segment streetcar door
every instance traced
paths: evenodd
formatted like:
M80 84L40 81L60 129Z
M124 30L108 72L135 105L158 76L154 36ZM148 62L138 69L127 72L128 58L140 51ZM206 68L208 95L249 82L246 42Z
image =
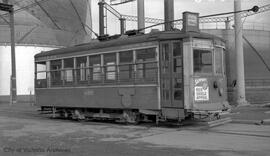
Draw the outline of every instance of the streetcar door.
M161 43L160 52L160 65L161 73L160 71L161 93L161 107L166 108L184 108L183 103L183 96L183 63L183 53L182 42L178 41L167 41Z

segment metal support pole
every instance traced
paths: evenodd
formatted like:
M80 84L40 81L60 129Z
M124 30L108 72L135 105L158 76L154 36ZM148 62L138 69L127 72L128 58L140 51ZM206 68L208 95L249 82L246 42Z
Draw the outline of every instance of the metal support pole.
M126 19L124 18L119 18L120 22L120 34L123 35L125 33L126 29L125 25Z
M235 99L235 96L233 88L234 88L232 81L233 80L235 76L233 76L231 71L232 67L234 67L235 63L230 61L232 56L230 55L232 55L229 51L230 45L229 47L230 43L230 21L228 17L227 20L225 22L225 30L224 37L226 41L226 47L225 56L225 60L226 66L225 64L227 78L228 94L229 99ZM229 101L234 103L236 101Z
M15 49L15 36L14 19L14 11L13 6L10 12L9 11L10 17L10 26L11 42L11 66L12 70L11 79L11 94L10 92L11 99L10 104L15 104L17 101L17 97L16 80L16 66Z
M104 7L105 3L104 0L103 0L98 3L99 7L99 34L100 36L104 35L104 28L105 30L104 21Z
M165 22L168 22L174 20L174 0L164 0L164 14ZM168 31L173 29L174 27L174 23L165 23L165 31Z
M51 69L51 62L50 61L46 61L46 72L47 78L46 76L47 82L47 87L50 88L51 86L51 82L52 84L51 79L52 81L51 76L51 71L50 73ZM36 69L35 71L37 71Z
M231 66L230 59L231 61L230 56L231 54L229 52L229 48L230 34L229 36L230 32L230 21L227 17L227 20L225 22L225 26L226 34L225 32L226 48L226 54L225 52L226 58L226 70L227 80L227 84L231 84L232 77L231 72Z
M144 0L137 0L137 11L138 25L138 29L141 29L145 27L145 19L144 4ZM143 32L144 32L144 30L140 31Z
M244 67L244 62L243 51L242 32L242 28L241 13L235 13L234 15L235 21L235 41L236 59L236 64L237 80L237 84L236 82L237 88L237 104L240 105L244 105L248 104L246 100L245 93L245 86ZM234 0L234 11L236 12L241 10L241 0Z
M10 105L15 104L17 101L17 97L16 80L16 67L15 50L15 35L14 18L14 10L13 5L9 5L8 2L8 0L3 0L3 3L0 3L0 9L1 11L5 11L9 13L10 19L9 26L10 24L10 31L11 53L11 69L10 86Z

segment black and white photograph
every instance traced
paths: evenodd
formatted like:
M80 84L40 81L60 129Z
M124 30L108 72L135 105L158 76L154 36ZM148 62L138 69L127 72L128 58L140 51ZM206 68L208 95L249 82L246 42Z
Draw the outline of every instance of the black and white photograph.
M264 0L0 0L0 156L266 156L270 154L270 0Z

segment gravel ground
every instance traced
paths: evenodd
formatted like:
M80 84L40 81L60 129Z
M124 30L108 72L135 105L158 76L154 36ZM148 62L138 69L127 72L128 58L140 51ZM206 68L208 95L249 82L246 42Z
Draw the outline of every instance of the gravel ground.
M116 156L120 155L143 156L157 156L172 155L195 156L199 155L206 156L212 155L221 156L225 156L229 155L236 156L251 156L255 155L262 156L269 155L270 151L269 147L270 141L270 126L265 125L243 124L227 124L209 129L205 130L195 126L171 127L166 126L156 127L150 124L145 124L136 126L132 125L123 125L114 123L98 122L79 122L67 120L53 119L41 115L35 110L39 109L26 104L16 105L17 106L0 105L0 156L53 156L57 155L70 156L98 155L103 156L108 155ZM239 109L240 115L236 111L232 113L232 118L238 117L239 118L258 111L262 116L253 115L257 119L261 119L266 114L268 118L270 114L265 112L269 111L268 107L249 107Z
M239 107L234 108L232 111L232 117L233 119L250 120L261 120L265 119L270 118L270 114L266 112L270 111L270 104L266 104L268 105L251 105Z

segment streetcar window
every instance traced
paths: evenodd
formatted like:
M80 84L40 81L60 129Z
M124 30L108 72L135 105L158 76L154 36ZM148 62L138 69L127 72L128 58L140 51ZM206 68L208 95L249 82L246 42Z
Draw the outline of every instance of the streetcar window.
M101 56L99 55L93 55L95 56L90 56L89 59L90 72L90 76L91 80L96 81L102 80L101 79Z
M182 89L183 85L182 74L183 66L182 57L183 53L181 43L179 42L174 42L173 45L173 70L174 74L173 83L174 87L173 92L173 99L176 100L182 100L183 98L183 91Z
M80 83L87 80L88 71L87 68L87 58L85 55L84 57L80 57L76 58L76 71L77 81Z
M223 70L223 60L222 62L223 58L222 57L223 53L223 49L218 47L216 47L215 50L215 73L218 74L222 74Z
M149 49L144 49L136 50L136 56L137 74L136 76L138 79L142 79L146 80L153 81L156 79L157 75L157 71L156 54L156 48L147 48Z
M133 51L129 50L131 51L127 51L121 52L119 54L119 62L122 63L132 63L133 61Z
M46 66L46 62L39 62L37 63L36 64L36 87L39 88L46 88L47 86L47 79Z
M193 63L194 67L194 73L212 73L212 52L209 50L194 49L193 57L194 65Z
M116 78L116 53L111 53L107 54L104 54L104 68L105 76L106 80L115 80Z
M173 42L173 55L174 57L179 56L179 57L182 56L182 48L180 43L179 42L175 42L174 44Z
M183 91L181 90L175 90L174 93L174 100L182 100L183 98Z
M62 61L60 60L52 60L50 63L51 82L52 86L62 85L62 79L61 75Z
M132 80L133 76L133 51L123 51L125 52L120 52L119 55L119 67L118 65L119 71L119 80L120 82L124 82Z
M173 71L177 73L182 73L182 48L180 43L179 42L175 42L174 44L173 42L173 60L174 58L173 63Z
M162 44L162 49L161 47L162 53L161 52L162 63L163 63L161 67L162 69L162 73L164 74L169 72L169 45L167 42L166 44Z
M137 57L136 55L137 60L149 61L154 60L155 60L156 56L156 48L147 48L149 49L144 49L136 50L136 51Z
M50 69L53 70L60 70L62 66L61 60L52 60L50 64Z
M67 58L69 59L64 59L64 80L67 82L73 82L73 73L74 63L73 58Z

